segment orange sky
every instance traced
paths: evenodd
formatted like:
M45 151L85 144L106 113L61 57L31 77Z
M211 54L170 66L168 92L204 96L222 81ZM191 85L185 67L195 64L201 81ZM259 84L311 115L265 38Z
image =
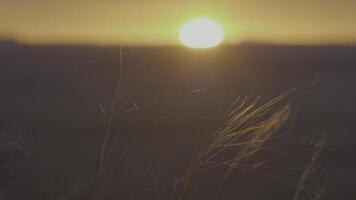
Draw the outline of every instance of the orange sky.
M356 0L341 0L337 1L327 0L271 0L267 1L255 0L221 0L217 1L199 0L63 0L0 0L0 37L7 39L15 39L23 42L34 43L80 43L103 44L116 44L121 43L139 45L153 44L158 45L178 44L177 31L184 22L195 17L210 17L223 25L226 31L226 43L232 44L247 40L288 44L345 44L356 43Z

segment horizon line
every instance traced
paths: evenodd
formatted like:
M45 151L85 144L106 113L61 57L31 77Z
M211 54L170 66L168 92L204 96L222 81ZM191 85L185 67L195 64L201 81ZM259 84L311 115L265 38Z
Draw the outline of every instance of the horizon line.
M22 46L81 46L104 47L121 47L144 48L188 48L184 46L176 44L141 44L125 43L121 43L113 42L112 44L108 43L82 42L43 42L39 43L33 42L27 42L19 40L6 38L0 38L0 44L12 44ZM348 43L314 43L310 44L304 43L283 43L271 42L252 40L246 40L235 44L227 43L223 43L211 49L226 47L232 47L255 46L266 46L287 47L356 47L356 42Z

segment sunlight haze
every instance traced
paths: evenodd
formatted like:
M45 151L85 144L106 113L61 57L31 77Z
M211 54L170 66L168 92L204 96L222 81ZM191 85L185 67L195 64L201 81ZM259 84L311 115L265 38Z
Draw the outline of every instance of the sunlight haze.
M216 22L210 19L199 17L201 18L196 18L186 23L180 28L178 36L181 42L185 45L192 48L209 48L217 46L217 45L223 41L224 37L224 31L222 27Z
M225 44L237 44L243 41L255 41L288 44L350 44L356 42L356 27L353 23L356 19L356 1L346 0L335 1L327 0L309 0L293 1L273 0L269 1L245 0L233 0L209 1L197 0L193 1L183 0L173 0L169 1L159 0L148 1L140 0L125 1L121 0L105 0L101 1L87 0L65 0L61 1L47 0L0 0L0 39L10 39L30 43L77 43L110 44L155 45L180 45L177 36L177 30L186 22L200 16L205 16L220 22L225 31Z

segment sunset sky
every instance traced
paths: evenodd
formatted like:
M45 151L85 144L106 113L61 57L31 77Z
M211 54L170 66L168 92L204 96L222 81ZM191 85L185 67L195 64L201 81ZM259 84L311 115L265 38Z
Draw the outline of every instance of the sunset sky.
M262 1L258 0L219 0L214 1L202 0L62 0L0 0L0 39L12 39L28 43L80 43L103 44L164 45L179 44L177 37L177 31L184 22L196 17L208 17L217 21L224 27L226 36L225 43L234 44L248 40L287 44L347 44L356 43L356 0L301 0L297 1L277 0Z

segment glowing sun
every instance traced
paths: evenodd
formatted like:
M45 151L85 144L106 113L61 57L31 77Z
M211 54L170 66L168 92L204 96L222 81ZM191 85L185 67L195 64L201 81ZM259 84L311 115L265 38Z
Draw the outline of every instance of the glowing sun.
M196 18L184 24L179 31L179 40L185 45L192 48L209 48L214 47L221 43L224 38L224 31L222 27L216 22L207 18Z

